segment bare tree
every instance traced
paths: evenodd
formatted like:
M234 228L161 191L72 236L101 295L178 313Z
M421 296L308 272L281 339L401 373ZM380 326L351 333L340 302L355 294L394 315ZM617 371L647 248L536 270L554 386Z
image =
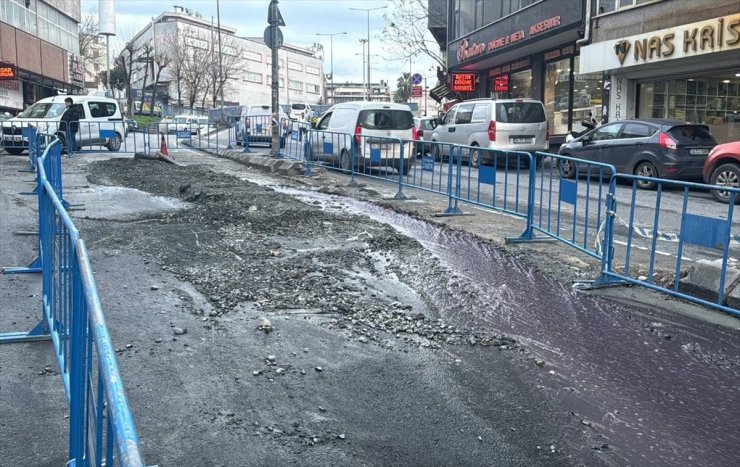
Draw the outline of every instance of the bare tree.
M124 80L127 98L127 104L129 117L133 116L133 107L132 80L134 61L134 56L135 50L132 42L128 42L123 48L121 52L115 60L115 66L120 68Z
M231 37L222 38L221 52L221 63L219 63L218 51L212 54L212 63L209 68L210 82L213 88L212 97L212 101L213 107L216 107L217 101L221 95L221 91L225 91L229 89L229 85L239 78L244 70L244 50L238 39Z
M176 35L167 35L163 41L163 56L169 60L168 73L169 78L175 81L177 94L177 100L178 106L182 106L183 88L184 79L188 56L184 42Z
M153 63L156 65L156 71L154 83L154 88L152 100L152 105L150 108L150 115L152 115L154 110L154 103L159 85L162 72L173 62L170 50L166 47L157 50L152 56Z
M137 59L144 64L144 73L143 82L141 90L140 107L141 114L143 115L146 91L148 76L149 78L149 72L150 64L152 61L153 47L150 43L145 43L142 47L142 56ZM153 107L154 100L152 97L152 103L150 107Z
M194 107L197 99L201 93L207 93L209 82L209 77L208 68L212 60L208 50L197 48L192 48L186 51L183 72L183 87L187 93L189 106L191 111Z
M384 16L386 24L383 30L383 41L389 47L389 51L401 59L409 59L415 55L422 54L432 58L442 69L446 68L446 63L439 50L439 46L428 29L428 20L429 12L427 0L389 0L391 4L389 10Z
M98 18L97 10L92 9L82 17L82 20L79 26L79 44L80 54L83 58L83 65L86 76L92 72L92 61L97 58L98 51L94 46L99 33L98 23L97 16Z

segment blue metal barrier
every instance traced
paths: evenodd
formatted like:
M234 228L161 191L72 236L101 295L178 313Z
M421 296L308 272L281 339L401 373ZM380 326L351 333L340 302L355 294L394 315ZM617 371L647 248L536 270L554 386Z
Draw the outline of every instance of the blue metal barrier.
M33 330L26 333L0 333L0 343L23 342L51 338L70 406L69 459L67 466L117 466L144 467L138 437L115 358L114 350L105 323L87 252L76 228L66 211L58 194L62 191L52 183L56 169L54 159L61 159L61 141L57 139L47 147L38 164L39 241L43 267L42 291L43 295L42 317L40 322Z
M412 164L409 173L404 181L404 185L429 192L445 195L450 195L453 191L450 186L455 180L451 180L452 172L450 168L453 162L453 158L447 158L446 163L442 154L449 154L454 151L452 144L433 141L413 141L409 146L413 155L417 159L416 163Z
M631 283L666 293L673 296L739 316L740 310L727 305L725 291L729 256L731 251L738 253L738 246L733 247L732 225L735 212L735 200L740 199L740 189L669 180L649 178L625 174L615 174L610 181L606 220L604 225L605 241L601 277L593 283L596 287L619 283ZM681 280L697 261L716 262L717 284L714 291L699 290L693 291L690 286L682 284ZM714 214L708 213L706 205L694 207L691 202L700 198L688 194L707 193L717 190L729 193L730 203L726 206L717 204L718 209ZM680 192L682 196L680 213L663 208L662 195L670 190ZM649 257L649 263L645 269L634 265L633 254L634 249L646 251ZM656 191L639 190L637 184L642 181L656 183ZM670 281L658 278L659 271L670 271ZM628 184L628 189L618 188L620 182Z
M602 259L601 240L601 227L605 218L605 205L608 192L607 185L611 176L617 172L613 165L584 160L568 156L539 152L533 155L533 170L529 181L531 193L533 199L529 219L532 225L528 229L532 234L539 232L573 247L586 254L598 259ZM532 235L509 241L530 241L540 239Z
M309 137L308 133L312 126L307 122L285 119L281 119L281 131L286 135L283 139L284 143L281 151L284 157L296 160L305 160L305 154L306 142Z

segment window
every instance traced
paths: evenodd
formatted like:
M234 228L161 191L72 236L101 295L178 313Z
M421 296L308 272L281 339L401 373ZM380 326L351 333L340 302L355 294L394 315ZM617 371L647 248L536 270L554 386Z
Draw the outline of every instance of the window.
M320 92L320 87L319 85L311 84L306 84L306 89L308 93L317 94L321 93Z
M454 121L454 116L456 109L457 108L451 108L445 115L442 121L442 124L447 125L452 124Z
M262 79L263 75L258 73L249 72L245 72L245 81L261 84L262 84Z
M540 103L532 102L513 102L509 103L500 103L496 104L497 122L506 123L537 123L546 121L544 110Z
M645 124L637 123L626 123L622 131L620 138L641 138L648 137L654 134L658 130L651 126Z
M301 64L288 61L288 69L296 71L303 71L303 67Z
M459 106L456 115L455 124L466 124L471 123L472 119L472 115L474 107L474 104L464 104Z
M510 74L510 98L526 98L531 97L531 91L532 75L531 70L525 70L523 71Z
M472 122L485 122L488 118L488 114L490 106L489 104L476 104L472 116Z
M332 114L332 112L328 112L321 120L318 124L316 128L318 129L316 130L326 130L328 127Z
M289 89L292 90L302 91L303 89L303 83L299 81L291 80L289 80Z
M320 75L320 69L316 67L308 66L306 66L305 71L306 73L316 75Z
M258 53L254 52L246 51L245 54L245 58L248 60L259 62L261 63L262 61L262 55Z
M603 113L602 101L603 85L603 77L601 73L597 73L583 74L573 73L573 100L572 104L573 110L573 117L572 129L576 131L582 131L586 129L580 124L584 119L591 120L601 121ZM579 66L580 56L575 56L573 70L578 70Z
M572 75L570 64L570 58L569 58L546 64L546 72L544 92L545 97L544 102L547 116L551 126L552 134L564 134L568 132L568 115L570 104L570 80Z
M273 85L272 84L272 77L271 75L267 75L267 80L266 84L269 86ZM279 79L279 86L282 88L284 85L284 80L281 76Z
M93 118L101 118L110 117L116 114L116 105L112 103L100 102L89 102L88 105L90 112L90 116Z
M656 1L658 0L598 0L598 14L602 14L611 12L616 10L625 8L629 8L646 3Z
M377 109L379 110L365 110L361 111L358 120L360 127L367 129L385 129L394 130L411 129L414 125L412 112L401 110Z
M609 140L616 139L617 135L622 127L622 123L615 123L613 124L606 125L596 130L592 134L592 138L594 141Z

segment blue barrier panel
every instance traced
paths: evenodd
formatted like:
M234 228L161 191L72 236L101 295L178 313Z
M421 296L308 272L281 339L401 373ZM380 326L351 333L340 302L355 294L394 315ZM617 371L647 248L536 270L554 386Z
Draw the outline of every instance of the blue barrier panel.
M284 142L281 152L284 157L300 161L305 160L305 154L306 142L308 139L308 132L311 128L310 124L306 122L287 119L281 119L281 132L285 131L291 138L283 138Z
M39 199L39 242L43 266L42 289L42 321L31 331L23 336L18 333L7 333L0 335L0 343L21 342L51 337L68 400L70 412L68 466L109 466L144 467L140 444L115 358L114 350L104 320L85 245L57 193L61 191L50 182L56 167L51 159L61 159L61 141L57 139L47 147L38 164Z
M533 155L534 164L532 168L530 187L532 194L532 203L530 213L531 233L541 233L550 238L558 240L573 247L586 254L598 259L602 258L602 240L606 201L610 177L617 172L613 165L579 159L563 155L538 152ZM536 240L540 238L533 235L516 241L525 241Z
M608 214L605 226L605 241L601 277L594 283L599 286L625 282L644 286L673 296L740 316L740 310L730 305L726 296L736 284L726 283L730 257L739 258L740 248L736 241L740 225L735 217L734 201L740 199L740 189L642 177L634 175L618 174L610 178ZM728 193L730 204L705 203L713 190ZM638 189L638 182L650 182L655 184L655 191ZM634 255L647 256L647 261L639 257L635 260Z
M412 162L408 175L404 179L404 186L449 196L450 192L448 165L451 160L448 156L453 150L453 145L448 143L440 143L433 141L423 141L419 140L406 143L406 148L410 149L415 158L421 158L422 164L415 164L408 158L406 159Z

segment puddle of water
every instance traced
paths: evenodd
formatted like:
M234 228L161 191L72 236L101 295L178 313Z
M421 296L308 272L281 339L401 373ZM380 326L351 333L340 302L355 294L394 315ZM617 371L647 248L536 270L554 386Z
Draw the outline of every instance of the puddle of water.
M88 188L76 189L71 195L76 203L85 204L85 215L94 214L94 218L117 220L135 218L148 213L191 208L191 204L176 198L157 196L132 188L99 185Z

